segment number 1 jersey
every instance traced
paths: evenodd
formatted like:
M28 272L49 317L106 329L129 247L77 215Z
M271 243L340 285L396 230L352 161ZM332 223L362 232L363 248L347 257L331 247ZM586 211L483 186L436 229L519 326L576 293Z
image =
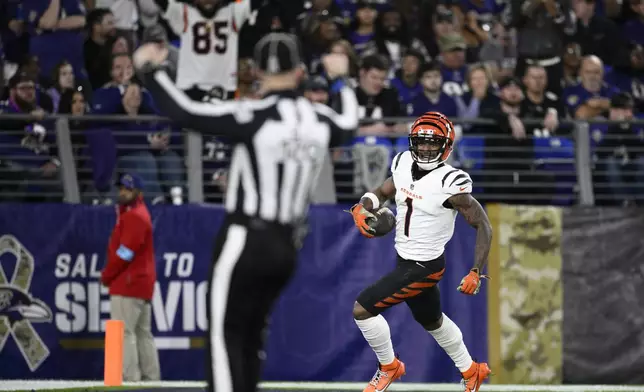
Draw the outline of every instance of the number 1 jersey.
M237 73L239 32L244 23L249 19L252 12L251 0L239 0L223 6L210 18L203 16L198 8L173 0L169 1L164 17L175 32L181 39L176 83L178 88L184 90L196 86L203 90L209 90L215 87L220 87L229 92L237 91Z
M444 163L432 170L419 172L425 174L415 179L413 175L414 167L414 161L409 150L395 156L391 165L392 178L396 189L395 200L397 208L396 221L395 248L398 254L404 259L417 261L427 261L436 259L443 253L446 245L453 235L457 211L450 208L447 199L456 194L471 193L472 189L472 182L470 176L461 170Z

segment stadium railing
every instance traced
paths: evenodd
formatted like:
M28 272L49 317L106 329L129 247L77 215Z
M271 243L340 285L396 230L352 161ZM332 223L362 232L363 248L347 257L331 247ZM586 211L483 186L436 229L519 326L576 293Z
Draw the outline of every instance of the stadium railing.
M193 132L182 133L173 129L169 148L165 151L151 148L149 135L166 132L167 119L154 116L85 115L81 117L49 116L44 119L55 133L55 141L49 148L60 161L59 186L42 190L43 181L51 185L52 179L26 177L18 172L11 156L0 156L0 199L7 200L29 199L34 192L41 196L54 196L67 203L102 203L111 201L115 194L116 174L133 167L147 177L158 175L157 180L165 195L182 188L183 201L194 203L222 201L224 188L212 179L223 177L231 152L223 139L209 137ZM604 129L618 123L605 120L562 122L558 131L551 136L531 129L540 125L538 120L525 119L527 138L521 142L511 142L512 136L495 134L493 121L478 119L454 119L459 137L449 163L470 173L474 181L474 190L480 200L528 204L582 205L589 206L633 197L633 189L644 187L637 176L635 155L643 154L644 120L633 120L632 146L628 147L629 156L612 147L608 150L597 143L600 137L606 140L613 136ZM359 134L347 145L330 152L324 166L314 201L320 203L350 202L356 199L367 190L379 185L388 175L391 162L396 153L407 149L407 133ZM14 145L8 145L5 137L0 142L0 151L21 147L14 138ZM413 118L383 118L384 122L409 124ZM4 135L20 135L24 130L0 129ZM123 157L138 153L131 167ZM615 170L620 170L624 180L615 184ZM4 114L0 116L26 120L29 116ZM169 156L175 164L158 163L160 158ZM607 165L601 153L616 157ZM157 162L156 168L149 162Z

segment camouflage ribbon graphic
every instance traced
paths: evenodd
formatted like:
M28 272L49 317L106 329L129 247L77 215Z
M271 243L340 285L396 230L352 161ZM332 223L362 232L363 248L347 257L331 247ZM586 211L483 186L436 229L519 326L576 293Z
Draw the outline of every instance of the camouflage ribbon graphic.
M32 372L40 366L50 354L49 350L33 327L32 322L52 322L52 311L45 303L32 297L29 293L30 286L34 270L34 259L31 253L12 235L3 235L0 239L0 257L8 253L15 256L16 262L11 280L8 280L4 270L0 264L0 353L11 334Z

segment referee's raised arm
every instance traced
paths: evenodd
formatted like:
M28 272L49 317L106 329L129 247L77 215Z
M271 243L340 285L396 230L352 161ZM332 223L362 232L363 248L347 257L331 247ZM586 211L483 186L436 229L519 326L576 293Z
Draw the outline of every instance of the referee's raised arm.
M144 85L151 93L157 106L162 114L166 115L183 127L209 134L221 135L235 139L251 136L256 129L249 127L253 120L253 108L266 107L273 105L273 100L260 101L263 105L259 103L252 104L245 102L233 101L216 104L196 102L192 100L182 91L176 87L163 66L156 66L149 62L137 67L143 80ZM159 51L163 49L152 48Z
M204 133L228 137L237 140L252 137L257 131L258 126L257 121L265 118L257 118L256 113L277 106L279 97L274 95L255 101L230 101L217 104L195 102L176 86L166 71L163 65L167 57L167 49L155 43L149 43L140 47L134 54L134 64L145 86L151 93L161 113L171 118L183 127ZM330 147L341 145L353 136L358 126L358 101L352 88L344 80L348 69L348 59L344 55L331 54L322 58L326 72L332 80L331 85L333 90L339 93L339 113L322 104L315 104L313 107L321 122L328 124L331 130ZM256 54L259 59L271 57L263 52L261 45ZM262 46L270 51L269 44ZM265 113L259 117L266 117Z
M355 93L351 87L349 87L343 78L336 78L331 84L331 88L332 92L338 92L339 96L339 103L338 112L325 105L318 103L314 104L314 109L324 122L328 123L331 128L331 139L329 145L331 147L336 147L344 144L352 137L353 137L358 126L359 118L358 114L359 106ZM334 67L334 64L329 65L329 62L342 60L328 57L329 61L325 65L327 72Z

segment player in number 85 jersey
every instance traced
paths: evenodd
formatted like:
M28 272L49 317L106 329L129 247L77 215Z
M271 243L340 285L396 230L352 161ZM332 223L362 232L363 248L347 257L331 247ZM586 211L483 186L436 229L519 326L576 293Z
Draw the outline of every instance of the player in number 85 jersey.
M402 302L406 303L417 322L427 330L451 358L462 374L464 392L476 392L490 373L489 365L473 361L464 343L461 329L442 312L438 284L445 270L444 248L453 235L456 216L459 211L477 231L475 257L475 265L462 280L457 290L465 294L473 295L478 293L484 275L480 274L486 263L491 243L492 229L483 207L471 196L472 182L468 174L445 163L453 148L454 126L447 117L437 112L428 112L418 118L412 126L409 138L409 150L399 154L392 161L392 176L374 191L366 193L351 210L356 225L364 236L372 237L373 230L366 220L386 200L395 198L397 208L395 246L398 256L396 269L360 293L354 305L353 314L356 323L379 360L378 369L364 392L383 392L393 382L405 373L405 365L394 354L388 323L380 313Z
M181 45L179 56L176 85L179 89L183 90L194 100L208 99L212 96L219 95L217 99L226 100L232 98L237 88L238 48L239 32L246 21L250 19L255 9L260 8L266 1L260 0L155 0L164 11L163 15L175 33L181 37Z

